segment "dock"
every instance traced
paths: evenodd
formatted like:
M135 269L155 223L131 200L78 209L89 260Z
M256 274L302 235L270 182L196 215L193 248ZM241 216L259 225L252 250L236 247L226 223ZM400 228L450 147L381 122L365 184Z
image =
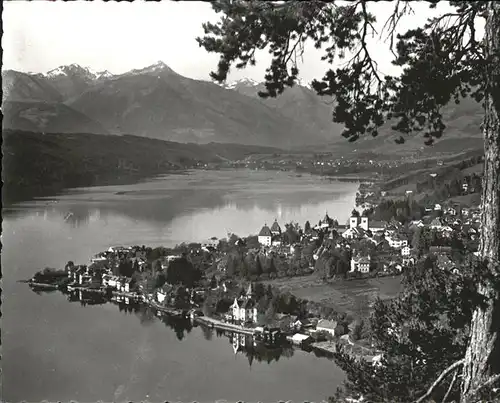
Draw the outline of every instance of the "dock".
M123 297L135 300L142 300L142 297L139 295L135 293L127 292L112 291L112 295L115 296L119 297Z
M255 329L250 328L246 328L242 326L230 324L211 318L204 316L200 316L193 319L198 323L203 324L210 327L222 330L225 330L239 333L252 335L256 333Z
M151 299L150 301L146 301L147 304L156 309L156 310L166 314L171 315L181 316L183 313L183 311L179 309L165 307L160 305Z
M30 287L39 288L50 289L54 290L58 290L60 287L59 285L42 283L39 283L28 281L28 283Z

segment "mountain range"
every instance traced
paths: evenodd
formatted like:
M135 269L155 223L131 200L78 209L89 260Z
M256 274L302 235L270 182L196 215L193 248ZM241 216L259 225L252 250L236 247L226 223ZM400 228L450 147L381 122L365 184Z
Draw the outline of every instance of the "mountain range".
M162 61L150 66L115 75L106 71L96 72L75 64L54 69L45 74L31 74L10 70L2 71L4 99L4 128L52 133L89 133L122 135L127 134L172 141L203 143L215 142L288 147L323 144L333 137L339 138L340 128L331 122L331 108L309 88L299 85L286 91L280 99L264 100L257 96L257 92L264 87L246 80L235 82L233 86L222 86L206 81L190 79L175 72Z
M91 133L116 135L131 134L144 137L180 142L206 143L215 142L318 150L339 151L368 150L381 153L391 153L403 148L408 151L421 149L424 141L419 135L403 147L394 145L392 131L388 124L376 139L367 138L351 144L341 137L342 126L332 122L332 100L318 96L306 83L299 83L276 98L261 99L257 93L265 88L264 84L248 79L221 84L183 77L161 61L150 66L115 75L107 71L98 72L75 64L59 67L44 74L24 73L12 70L2 71L4 128L49 133ZM444 112L448 130L442 141L455 146L480 137L481 107L473 101L465 100L461 104L448 106Z

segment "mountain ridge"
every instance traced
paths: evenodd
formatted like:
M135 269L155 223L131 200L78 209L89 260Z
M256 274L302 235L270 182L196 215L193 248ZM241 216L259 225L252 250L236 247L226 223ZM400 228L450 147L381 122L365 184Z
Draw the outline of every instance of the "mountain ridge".
M351 144L340 135L344 126L332 122L332 99L320 97L303 82L285 90L278 98L262 98L257 95L259 91L265 90L264 83L247 78L225 83L215 83L208 80L196 80L180 75L161 60L151 65L114 75L108 71L98 72L92 69L74 64L58 67L43 74L30 74L8 70L2 73L7 102L16 101L15 105L6 104L6 110L16 110L16 116L6 120L7 128L40 131L55 130L59 132L94 132L114 134L135 134L145 137L174 141L199 143L216 142L312 149L336 149L340 152L347 150L368 149L379 152L390 152L393 148L392 138L396 136L389 125L384 126L376 139L366 138ZM443 139L463 139L469 136L475 138L480 136L479 126L482 115L481 108L465 100L461 105L446 106L447 132ZM53 112L47 112L47 106L41 109L39 122L47 122L46 115L52 115L45 127L36 124L35 108L41 106L40 102L51 103ZM411 139L408 148L415 149L420 148L420 143ZM58 113L64 114L64 125L58 122ZM32 116L31 123L21 116ZM66 117L74 110L73 120ZM25 106L28 112L21 111L21 105ZM59 103L65 106L54 106Z
M75 119L75 128L59 126L57 132L95 132L97 125L90 125L89 121L96 122L103 127L107 134L135 134L140 136L173 141L205 143L209 142L238 143L242 144L291 147L307 144L312 146L324 143L324 137L304 120L259 99L239 91L233 91L203 80L196 80L180 75L160 60L154 64L120 74L100 73L76 64L58 67L43 74L30 75L7 70L4 75L12 75L13 89L7 93L7 101L23 101L33 98L30 93L31 89L24 84L34 77L40 84L34 101L44 101L43 91L47 94L45 101L49 103L59 102L89 119ZM46 131L45 127L28 126L17 121L15 117L7 122L11 128ZM249 85L253 81L245 80L244 84ZM31 114L35 113L32 105Z

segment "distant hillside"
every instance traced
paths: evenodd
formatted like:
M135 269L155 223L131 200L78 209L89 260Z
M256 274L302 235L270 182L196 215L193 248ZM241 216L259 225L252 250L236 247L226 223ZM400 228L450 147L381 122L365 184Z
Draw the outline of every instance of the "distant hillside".
M46 77L40 74L30 74L19 72L12 70L2 71L2 81L3 101L35 101L52 103L64 101L62 95L47 81Z
M238 160L252 154L281 152L281 150L273 148L224 144L214 144L202 145L177 143L143 138L136 136L114 136L79 133L73 134L51 134L6 130L3 134L3 184L2 195L4 203L10 203L31 198L35 196L51 195L65 188L119 183L125 181L131 181L176 170L195 167L200 164L225 160Z
M91 119L87 116L62 103L50 103L39 101L16 101L10 102L8 101L3 103L3 111L4 117L2 125L6 129L15 128L18 130L33 131L40 131L48 133L66 133L85 132L106 134L107 130L99 123Z
M112 75L108 72L95 72L77 65L63 66L44 74L32 75L14 72L8 74L16 78L16 84L6 98L10 101L33 100L50 103L63 102L67 106L101 125L109 134L129 134L172 141L204 143L216 142L287 147L324 144L324 135L317 130L316 123L311 125L309 117L300 116L285 109L270 106L253 97L204 81L193 80L179 75L163 63L159 63L119 75ZM34 118L30 127L14 118L7 121L6 128L47 131L46 127L36 126L38 121ZM82 129L77 128L73 131L96 132L94 127ZM55 127L59 117L56 113L51 118ZM35 80L39 85L35 86L30 79Z
M381 128L377 137L366 136L352 143L340 136L341 140L333 140L323 147L323 151L331 152L353 158L357 155L365 155L369 153L375 157L388 158L407 156L412 156L416 158L425 158L458 153L473 150L483 150L482 135L480 127L484 114L482 107L471 99L463 99L459 105L451 103L442 109L443 117L447 127L441 139L437 139L433 146L425 146L422 133L415 133L407 137L405 144L396 144L394 140L402 134L391 130L391 124L387 124ZM317 147L308 147L303 150L317 151Z
M480 127L484 114L482 107L477 103L471 99L465 99L458 105L451 103L443 109L443 118L447 127L442 138L437 140L434 146L428 147L424 145L424 139L421 133L414 134L406 143L399 145L394 143L394 139L400 135L389 128L391 127L386 127L377 138L368 138L357 143L355 148L388 154L393 153L402 153L409 154L416 152L423 155L427 155L445 153L454 153L469 150L482 148L482 133Z
M265 85L249 79L242 79L224 86L224 87L254 98L266 105L275 109L288 118L298 120L310 130L314 132L327 142L334 144L343 140L341 133L344 126L333 122L332 112L333 110L333 104L332 100L326 97L320 97L309 86L302 84L298 84L290 88L286 88L283 94L275 98L262 98L257 94L261 91L265 91Z
M189 79L179 75L162 63L141 70L137 70L103 82L93 86L68 104L75 109L102 123L112 133L132 133L140 136L177 141L202 143L215 142L228 142L253 145L269 145L286 147L308 143L317 144L321 139L299 122L292 120L252 98L227 90L208 82Z
M299 84L291 88L287 88L284 93L276 98L260 98L257 92L265 90L264 84L248 79L243 79L227 84L221 84L226 88L258 99L263 103L280 111L283 115L300 119L311 129L317 131L325 140L325 144L321 148L316 146L302 147L296 147L304 151L318 152L322 151L333 152L342 155L351 155L364 154L368 152L381 156L404 155L414 155L430 156L477 149L483 145L477 140L482 137L480 126L483 116L483 111L481 106L470 98L462 100L460 104L451 103L444 108L443 113L447 128L442 139L438 140L433 147L426 147L422 135L417 133L407 140L406 144L398 145L393 140L401 135L391 129L391 123L384 126L376 138L364 137L353 143L349 142L341 136L343 126L332 121L332 114L334 106L332 100L320 97L307 85Z

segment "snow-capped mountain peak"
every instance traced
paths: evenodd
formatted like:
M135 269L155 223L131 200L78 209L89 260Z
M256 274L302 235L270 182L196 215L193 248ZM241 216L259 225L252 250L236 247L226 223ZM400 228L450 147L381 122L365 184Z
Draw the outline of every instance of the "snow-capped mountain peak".
M47 72L46 75L48 77L56 77L62 75L66 75L65 68L67 66L60 66L60 67L53 69Z
M165 72L176 74L169 66L162 61L159 61L149 66L139 69L135 69L125 74L147 74Z
M83 77L88 80L96 80L105 78L109 78L113 76L110 72L106 70L99 72L87 67L83 67L77 64L72 64L70 65L60 66L47 72L45 76L49 78L55 78L63 76L69 77L70 76L79 76Z
M105 70L95 73L97 74L97 78L100 79L109 78L113 76L114 75L107 70Z
M219 83L215 81L211 81L215 84L227 89L233 89L231 90L237 89L243 87L254 87L258 86L262 84L263 86L263 83L257 81L250 78L244 78L230 82ZM297 81L297 85L311 90L312 88L311 83L299 78Z
M226 85L226 88L231 89L233 89L237 87L238 86L244 85L245 86L255 86L259 85L259 82L249 78L243 78L238 80L237 80L230 83Z

